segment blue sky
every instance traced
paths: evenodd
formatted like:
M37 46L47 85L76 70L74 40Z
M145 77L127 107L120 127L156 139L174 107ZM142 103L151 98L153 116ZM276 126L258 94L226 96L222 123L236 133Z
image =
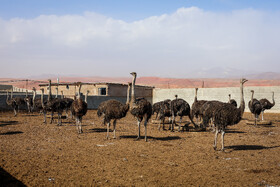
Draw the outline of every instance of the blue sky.
M217 72L222 71L226 74L238 71L244 74L249 73L271 71L279 71L280 67L279 61L280 57L280 1L274 0L207 0L202 1L196 0L103 0L96 1L51 0L0 0L0 64L6 67L5 71L1 70L1 77L28 77L43 74L94 76L128 76L129 71L137 71L140 76L183 77L192 77L207 76L204 72Z
M102 14L117 19L121 19L127 21L133 21L146 18L147 17L159 15L173 12L182 7L188 7L195 6L207 11L230 11L240 9L246 9L251 8L260 10L275 11L280 11L280 0L78 0L80 1L74 0L0 0L1 4L0 9L0 17L4 19L10 19L15 17L28 18L33 18L43 14L49 15L50 14L60 15L71 14L81 14L86 11L90 11Z

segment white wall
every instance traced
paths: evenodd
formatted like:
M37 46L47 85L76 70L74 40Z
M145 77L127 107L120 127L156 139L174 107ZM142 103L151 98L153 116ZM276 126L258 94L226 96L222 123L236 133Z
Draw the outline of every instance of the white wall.
M231 94L231 98L236 100L239 107L240 99L240 87L228 87L226 88L198 88L198 100L218 100L224 102L228 102L228 94ZM276 104L270 111L268 110L265 112L280 112L280 86L268 87L247 87L245 82L244 88L245 104L246 106L245 111L249 111L248 107L248 103L251 97L251 90L255 90L254 98L258 99L267 98L272 103L272 91L274 91ZM174 99L176 94L178 95L178 98L181 98L187 101L191 106L194 100L195 92L195 88L172 89L162 89L156 88L153 92L153 103L167 99Z

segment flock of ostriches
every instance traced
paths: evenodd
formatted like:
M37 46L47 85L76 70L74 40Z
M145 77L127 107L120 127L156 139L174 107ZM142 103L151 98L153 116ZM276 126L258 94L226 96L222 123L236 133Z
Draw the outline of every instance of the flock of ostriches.
M169 117L170 121L169 130L174 131L175 119L176 115L180 117L178 131L180 131L183 116L188 116L194 126L194 129L204 129L211 123L214 131L215 131L214 147L215 151L217 147L217 138L219 133L221 133L221 142L222 146L221 150L224 150L224 141L225 129L227 126L239 123L242 118L245 108L245 104L243 90L243 86L247 79L240 79L240 90L241 98L239 107L237 107L237 102L229 97L229 102L225 103L220 101L213 100L215 101L197 100L197 94L198 88L195 89L195 95L194 102L191 107L184 99L177 98L176 94L174 100L166 100L152 104L144 98L135 98L135 91L136 73L132 71L131 75L133 76L132 83L128 83L127 98L126 104L125 104L113 99L102 102L98 107L97 114L100 118L102 115L104 124L107 124L107 140L109 137L109 131L111 122L113 119L113 128L114 138L116 138L116 121L125 117L128 111L137 119L138 131L137 139L140 139L140 124L144 119L145 135L145 141L147 141L147 124L153 113L156 113L156 119L160 119L159 131L162 123L163 130L165 130L164 123L165 118ZM42 93L40 98L36 98L36 90L33 90L33 97L22 98L18 97L13 98L11 93L11 98L9 98L9 94L7 92L7 104L14 108L15 117L20 105L26 103L29 111L40 111L44 116L44 123L46 123L46 115L48 111L51 115L51 124L53 121L53 114L58 113L58 125L62 125L61 117L63 111L66 111L66 115L68 119L68 110L72 111L70 116L75 117L78 133L82 133L82 118L87 112L87 100L88 90L85 96L85 100L81 100L81 89L82 83L79 82L75 84L78 88L78 94L74 96L74 99L63 97L63 91L61 98L52 98L51 89L51 82L49 79L48 99L44 102L44 89L41 89ZM258 117L264 110L269 109L275 105L274 94L272 95L273 103L271 103L266 99L258 100L253 97L254 92L253 89L251 99L248 104L250 111L255 115L255 125L256 125ZM199 117L202 121L199 126L192 120L195 116L197 124Z

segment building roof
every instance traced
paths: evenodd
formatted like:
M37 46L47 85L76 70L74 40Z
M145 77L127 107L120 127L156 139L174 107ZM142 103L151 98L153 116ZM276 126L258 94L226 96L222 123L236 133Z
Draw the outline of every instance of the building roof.
M122 83L118 83L102 82L98 82L94 83L82 83L82 85L95 85L93 86L98 85L114 85L127 86L127 84ZM52 86L68 86L66 85L70 86L73 85L73 86L78 82L71 82L69 83L51 83ZM151 88L155 88L152 86L136 85L135 86L140 87ZM47 83L43 83L45 84L39 84L40 87L46 86L50 85Z

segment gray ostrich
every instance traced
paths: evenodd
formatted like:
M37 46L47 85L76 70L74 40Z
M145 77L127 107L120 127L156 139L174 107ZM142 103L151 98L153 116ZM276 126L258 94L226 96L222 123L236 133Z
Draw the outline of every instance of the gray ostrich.
M144 98L136 98L135 100L135 85L137 73L136 72L132 72L131 75L133 76L132 85L131 98L130 107L130 111L133 116L137 119L138 131L138 135L137 140L140 139L140 125L143 119L144 119L145 135L145 140L147 143L147 124L152 114L152 107L151 103Z
M221 137L222 149L220 150L224 151L224 142L225 128L230 125L234 125L239 123L242 118L245 108L245 103L244 99L243 86L246 81L247 83L247 80L245 79L241 79L240 82L240 95L241 93L240 100L240 104L239 108L236 107L229 103L226 103L222 104L222 106L217 109L214 115L215 135L214 144L213 146L215 151L217 148L217 141L218 133L221 133Z
M17 105L15 101L14 99L13 101L12 95L12 91L11 93L11 97L9 100L9 93L7 90L7 94L6 103L7 105L13 108L14 112L14 116L18 115L17 114Z
M79 135L81 133L83 133L82 128L82 118L87 112L87 106L88 106L86 102L81 99L81 92L80 92L82 84L81 83L81 82L76 83L76 84L78 87L78 96L73 102L71 107L71 111L76 120L76 124Z
M232 104L233 106L237 107L237 102L233 99L231 99L231 94L229 94L229 99L228 103Z
M268 99L264 98L259 100L261 104L262 108L262 120L264 120L264 119L263 115L265 110L268 110L272 108L275 104L274 96L274 92L272 92L272 104Z
M198 126L194 123L192 118L191 116L191 112L190 105L183 99L177 98L177 95L175 95L175 99L171 101L171 110L172 118L171 131L174 131L174 127L175 121L176 116L180 116L179 128L178 131L180 131L182 121L182 117L185 116L189 116L189 117L195 128L198 128Z
M204 100L198 100L197 98L197 94L198 88L195 88L195 96L194 101L191 108L191 114L192 118L195 117L196 117L196 121L198 124L198 119L200 115L201 118L202 114L200 108L208 101Z
M251 99L248 104L248 106L251 112L254 116L255 120L254 124L257 125L257 120L262 110L262 106L260 102L261 101L256 100L258 99L253 98L254 94L254 90L251 90L252 96L251 94Z
M111 120L113 120L113 126L114 140L116 137L116 126L117 120L121 119L121 118L125 117L129 109L129 99L131 83L128 83L127 98L126 104L124 104L119 101L113 99L102 102L99 106L97 112L98 117L104 116L103 117L104 124L107 123L107 134L106 138L109 139L109 132L110 128Z

